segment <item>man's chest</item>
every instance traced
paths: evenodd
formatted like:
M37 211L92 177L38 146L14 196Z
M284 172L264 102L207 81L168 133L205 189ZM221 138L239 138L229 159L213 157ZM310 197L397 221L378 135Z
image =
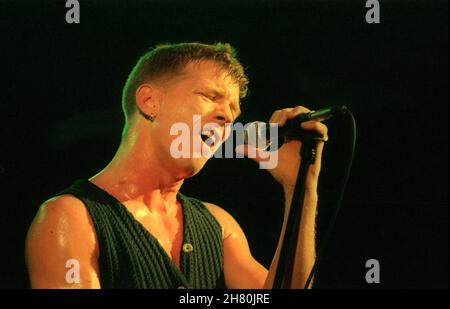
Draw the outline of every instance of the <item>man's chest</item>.
M180 265L180 254L183 238L183 217L181 207L179 207L173 214L165 215L151 213L147 208L133 205L125 205L137 221L155 238L171 260L179 267Z

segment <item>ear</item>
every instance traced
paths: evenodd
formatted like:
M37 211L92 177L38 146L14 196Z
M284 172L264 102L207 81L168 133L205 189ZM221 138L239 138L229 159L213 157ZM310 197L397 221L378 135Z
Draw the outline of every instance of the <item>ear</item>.
M137 106L144 114L149 115L158 116L160 108L160 94L158 89L152 85L148 84L142 84L137 88L135 97Z

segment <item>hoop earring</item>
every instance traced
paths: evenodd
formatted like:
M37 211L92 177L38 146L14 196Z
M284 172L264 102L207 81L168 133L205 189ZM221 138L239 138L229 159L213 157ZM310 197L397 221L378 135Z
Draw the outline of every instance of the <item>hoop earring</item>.
M156 118L156 114L155 116L153 113L149 115L145 114L142 110L138 108L138 110L141 116L143 116L143 117L151 122L154 122Z

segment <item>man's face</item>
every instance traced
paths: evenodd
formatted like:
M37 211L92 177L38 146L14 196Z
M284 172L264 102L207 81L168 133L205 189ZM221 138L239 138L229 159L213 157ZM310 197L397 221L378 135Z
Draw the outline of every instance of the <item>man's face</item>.
M160 109L155 129L158 152L160 161L167 165L179 177L189 177L197 173L204 165L208 159L196 145L210 153L214 152L222 144L229 134L228 129L225 133L225 124L234 122L241 112L239 102L239 87L232 78L215 63L211 61L203 61L201 62L192 62L188 64L181 75L174 78L163 88ZM171 152L171 145L177 137L170 134L172 127L177 123L189 128L189 158L174 158ZM213 124L214 130L205 130L205 124ZM193 115L197 115L195 122Z

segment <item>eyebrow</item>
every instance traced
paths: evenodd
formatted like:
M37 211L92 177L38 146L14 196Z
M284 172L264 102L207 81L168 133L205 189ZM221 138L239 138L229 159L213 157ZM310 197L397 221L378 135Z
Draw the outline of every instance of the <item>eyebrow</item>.
M201 86L207 89L205 90L212 92L214 95L222 97L226 97L225 91L224 91L217 87L209 84L206 84ZM239 117L240 116L242 112L240 106L240 104L233 100L231 100L233 105L237 106L237 109L238 113L235 118Z

